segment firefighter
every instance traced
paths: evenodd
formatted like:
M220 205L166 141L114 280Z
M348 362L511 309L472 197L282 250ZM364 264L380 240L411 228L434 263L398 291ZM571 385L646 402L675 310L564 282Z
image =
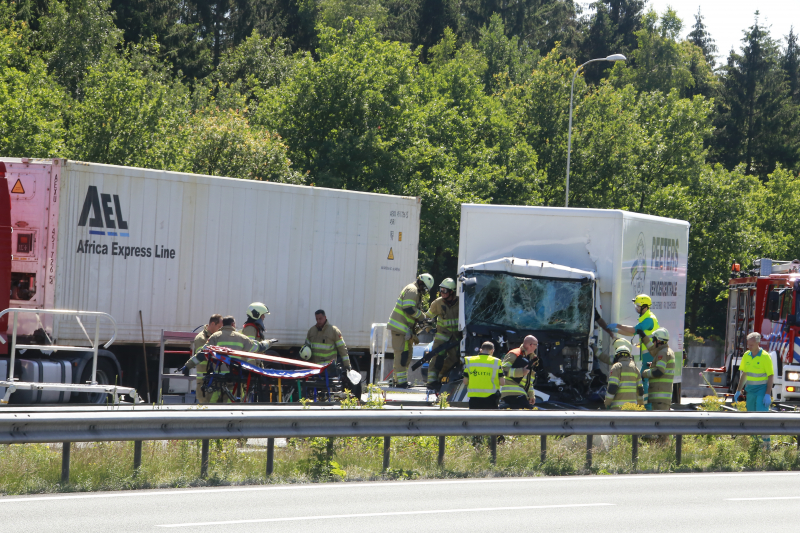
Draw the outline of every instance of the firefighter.
M531 409L535 401L535 392L532 385L535 375L532 371L532 366L536 364L537 359L536 352L538 348L538 338L528 334L520 347L510 350L504 357L502 361L503 374L505 379L505 384L501 389L501 400L500 409Z
M412 339L415 333L414 329L417 321L430 317L420 309L423 294L433 288L434 284L433 277L429 274L425 273L418 276L416 281L406 286L402 291L391 314L388 324L388 328L392 333L391 339L394 356L393 369L395 386L399 388L408 388L408 368L411 361Z
M324 310L320 309L315 312L316 324L309 329L305 343L301 351L301 357L316 364L327 365L336 359L337 353L341 358L343 367L347 370L351 370L351 365L347 348L339 328L329 323Z
M615 361L610 370L605 405L609 409L620 410L625 403L635 403L639 405L644 405L644 391L641 377L639 371L631 358L630 347L621 344L615 351Z
M203 329L195 338L192 343L192 355L194 355L203 347L210 336L218 331L222 326L222 316L219 314L213 314L209 319L208 323ZM199 403L210 403L213 401L212 397L206 395L202 390L202 385L206 372L207 362L205 360L196 366L197 371L196 398ZM184 373L188 373L188 368L185 367Z
M659 328L658 318L649 310L652 305L652 300L650 296L646 294L638 294L632 301L639 316L638 322L636 326L628 326L620 324L609 324L608 326L612 331L617 332L623 335L632 337L638 334L641 341L646 336L650 336L654 330ZM652 361L649 353L645 354L643 346L640 343L640 349L639 360L642 370L646 368L646 365ZM645 392L645 403L649 405L647 393L649 386L648 380L644 382Z
M654 410L670 410L675 361L674 351L668 346L669 332L663 327L652 332L652 336L645 335L642 340L654 360L648 368L642 371L642 378L649 380L648 398Z
M754 332L747 335L746 342L748 350L743 354L739 367L740 373L738 385L733 401L738 402L743 387L746 393L746 403L747 411L769 411L772 400L771 393L773 387L774 373L771 357L766 351L760 348L761 337L760 333ZM762 445L769 449L770 435L762 435Z
M464 384L467 388L467 395L469 399L469 409L497 409L500 396L500 390L504 383L502 363L498 358L493 357L494 347L493 342L487 341L482 344L479 355L466 357L463 378Z
M231 315L222 319L222 326L220 330L212 334L204 344L210 346L218 346L246 352L254 352L261 353L266 352L278 339L272 339L265 341L254 341L245 335L236 331L235 319ZM194 355L185 365L180 371L184 372L188 369L198 367L201 365L206 365L207 361L205 355L201 352ZM202 391L202 385L198 390L198 400ZM215 401L213 398L208 401ZM219 402L219 397L215 400ZM204 367L203 372L207 371Z
M440 285L440 296L430 304L429 315L436 318L436 332L432 349L433 351L445 344L449 344L450 348L438 352L429 362L427 381L427 389L438 390L442 382L446 382L448 373L452 367L458 363L460 356L458 342L460 338L458 327L458 307L459 303L456 291L456 282L451 278L446 278Z
M270 313L266 305L260 302L253 302L248 307L246 320L242 329L242 333L251 339L258 341L262 341L265 340L265 327L263 321L264 316L270 314Z
M627 346L631 354L633 349L631 342L626 339L622 338L617 338L612 342L611 352L615 353L617 348L621 346ZM602 353L598 355L598 359L602 362L606 364L610 367L615 363L608 354Z

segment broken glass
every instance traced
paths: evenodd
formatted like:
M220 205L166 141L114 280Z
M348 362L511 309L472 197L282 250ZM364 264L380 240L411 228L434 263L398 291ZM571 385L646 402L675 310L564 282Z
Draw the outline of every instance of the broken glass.
M516 276L500 272L473 272L472 276L476 282L465 284L465 316L467 324L499 325L510 329L561 332L571 336L585 337L589 335L593 308L592 295L592 283L588 280L557 280Z

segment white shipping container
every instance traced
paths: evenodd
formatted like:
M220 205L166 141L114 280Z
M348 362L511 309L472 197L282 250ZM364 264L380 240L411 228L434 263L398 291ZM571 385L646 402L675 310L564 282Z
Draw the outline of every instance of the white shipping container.
M247 304L262 300L271 310L265 321L268 336L280 339L279 345L301 345L314 321L314 310L324 309L330 321L340 328L349 347L368 347L371 322L388 314L402 288L417 274L420 199L60 160L25 160L4 158L12 200L12 225L38 235L34 252L28 258L15 255L11 271L44 273L36 283L38 290L31 300L12 300L12 306L102 311L111 314L118 322L117 344L142 343L138 310L143 312L145 341L159 342L161 330L191 330L206 323L212 313L236 316L239 328L244 321ZM86 344L84 333L72 318L45 327L62 343ZM18 179L27 194L13 194ZM36 325L29 323L19 333L30 333ZM100 328L107 339L109 330Z
M546 261L565 266L595 272L598 280L602 316L607 322L635 325L639 320L631 301L636 294L649 293L653 301L652 312L657 316L659 324L670 331L670 347L674 350L679 365L683 352L683 346L689 223L684 221L614 210L462 204L458 265L462 266L508 257ZM676 382L680 382L680 372L676 372ZM604 348L608 350L608 339Z

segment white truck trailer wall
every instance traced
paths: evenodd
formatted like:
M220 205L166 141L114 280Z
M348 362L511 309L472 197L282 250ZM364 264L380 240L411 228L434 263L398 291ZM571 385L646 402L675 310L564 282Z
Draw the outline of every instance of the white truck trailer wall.
M191 330L206 323L211 314L233 315L241 328L249 302L263 301L272 313L264 319L268 336L280 339L279 345L300 345L314 322L314 310L324 308L330 321L341 329L350 347L368 347L371 322L388 315L401 288L416 276L420 206L419 199L68 161L64 167L61 187L55 307L109 312L119 323L117 343L141 343L138 311L142 309L147 342L159 341L161 330ZM55 323L55 336L62 342L81 342L85 337L73 320Z
M637 294L652 291L653 309L660 323L671 332L670 345L677 355L683 351L683 339L689 223L682 221L615 210L462 204L459 250L459 266L508 257L546 261L574 268L597 272L602 316L609 323L637 324L638 318L630 300ZM606 351L610 343L605 339Z

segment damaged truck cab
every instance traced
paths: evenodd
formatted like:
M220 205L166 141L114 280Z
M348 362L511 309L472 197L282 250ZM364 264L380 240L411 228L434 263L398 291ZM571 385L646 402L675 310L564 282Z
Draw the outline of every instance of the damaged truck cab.
M462 351L467 355L477 353L482 343L490 339L495 344L499 355L521 345L526 335L534 335L539 341L538 353L539 361L534 370L536 376L534 387L536 391L569 403L581 403L590 399L598 401L597 393L604 383L590 372L593 360L591 337L593 331L596 281L594 272L577 269L540 261L510 257L487 262L462 266L458 274L462 289L460 301L460 321L463 325Z

